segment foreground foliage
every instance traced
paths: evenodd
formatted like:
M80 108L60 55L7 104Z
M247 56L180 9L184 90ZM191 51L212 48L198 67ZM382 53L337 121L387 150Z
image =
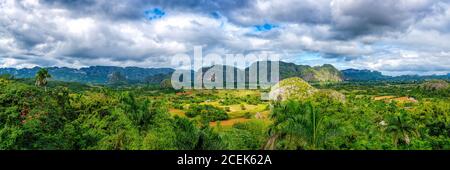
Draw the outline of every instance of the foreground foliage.
M150 87L116 88L87 86L50 82L47 89L36 85L31 81L10 79L10 77L0 77L0 149L65 149L70 150L97 149L120 150L149 149L180 150L243 149L247 150L260 149L342 149L346 150L361 149L450 149L450 110L449 89L427 85L372 86L368 85L341 84L319 88L333 89L345 94L345 101L331 94L336 92L324 90L301 100L289 100L270 103L270 116L266 118L259 118L248 111L249 105L267 103L250 94L244 94L240 97L228 95L224 97L221 93L215 91L210 93L190 93ZM230 126L221 125L221 121L232 119L229 112L234 109L240 109L247 112L244 117L238 117L248 121L236 123ZM419 102L400 102L393 100L373 100L376 95L412 96ZM174 108L186 112L185 115L172 115L169 110ZM213 121L218 121L216 126L209 125ZM219 106L203 103L208 102L212 103L216 102Z

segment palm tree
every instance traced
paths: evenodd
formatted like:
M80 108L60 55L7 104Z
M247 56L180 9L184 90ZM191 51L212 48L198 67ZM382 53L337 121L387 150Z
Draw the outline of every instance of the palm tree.
M44 87L46 92L47 79L52 77L51 76L50 74L49 74L47 69L43 68L41 68L37 73L35 77L36 80L35 85L40 87Z
M397 146L400 139L401 140L406 144L409 145L411 140L410 137L413 136L419 136L419 134L416 130L416 129L413 125L412 119L407 115L406 111L402 110L399 111L401 112L390 116L388 120L388 126L386 130L387 132L392 134L393 136L393 142L395 146Z
M299 147L303 149L319 149L325 142L329 138L337 133L338 126L333 120L329 119L325 112L321 113L320 109L315 109L314 105L310 102L288 101L283 104L276 104L273 111L272 118L274 122L271 128L272 135L266 145L265 149L274 149L276 140L281 139L291 145L296 145L293 147Z

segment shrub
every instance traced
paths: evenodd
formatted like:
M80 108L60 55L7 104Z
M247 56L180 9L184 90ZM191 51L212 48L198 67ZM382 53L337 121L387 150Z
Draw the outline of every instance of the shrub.
M244 115L244 118L248 119L252 118L252 114L250 112L246 112Z
M228 119L228 115L227 114L223 109L210 105L191 105L189 109L186 113L186 117L187 116L191 118L198 116L200 116L203 120L211 122L211 121L224 120Z
M246 108L244 104L242 104L240 105L241 109L242 110L246 110Z

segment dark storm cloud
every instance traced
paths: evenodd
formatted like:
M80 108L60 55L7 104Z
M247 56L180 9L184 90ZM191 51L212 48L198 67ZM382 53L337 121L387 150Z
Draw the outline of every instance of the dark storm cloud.
M126 1L124 4L123 1L109 0L42 0L41 2L46 5L52 8L64 8L71 11L73 15L78 16L83 16L87 15L101 17L111 19L127 19L131 20L143 18L143 13L146 9L151 7L151 3L146 3L145 1L137 0Z
M82 0L78 1L70 0L42 0L43 3L52 7L58 7L71 10L76 15L95 15L111 19L126 19L133 20L142 18L144 11L155 8L161 8L165 10L171 10L173 11L188 12L209 13L218 12L226 14L230 11L239 8L243 8L250 5L250 1L244 0L149 0L132 0L125 3L121 0Z
M373 0L366 0L364 1L337 1L341 3L335 3L331 5L332 9L333 17L331 24L333 29L337 31L335 37L341 39L346 39L364 35L379 34L383 34L391 32L403 32L418 20L422 18L431 11L431 7L432 1L393 1L389 0L385 1Z
M264 24L264 22L294 23L311 24L325 24L329 23L331 18L329 4L329 0L295 0L273 1L252 1L251 5L240 8L236 8L232 10L227 12L227 14L231 21L239 24L248 26L258 24Z
M165 0L155 0L150 2L154 5L160 6L164 8L171 8L179 10L198 11L212 11L210 12L219 11L225 12L239 8L244 8L250 6L252 1L248 0L173 0L169 1Z
M330 26L334 32L330 38L341 39L349 39L366 35L378 35L393 32L401 32L406 30L410 25L430 12L432 4L438 1L404 1L390 0L384 1L374 0L352 1L334 0L336 1L324 0L296 0L274 1L227 0L134 0L125 2L116 0L81 0L77 1L69 0L41 0L51 7L61 7L72 11L72 14L82 16L86 15L103 17L110 19L127 19L131 20L142 19L146 10L157 8L170 11L189 12L208 14L219 13L227 18L233 23L244 26L249 26L260 25L270 21L275 24L282 23L313 24L321 24Z

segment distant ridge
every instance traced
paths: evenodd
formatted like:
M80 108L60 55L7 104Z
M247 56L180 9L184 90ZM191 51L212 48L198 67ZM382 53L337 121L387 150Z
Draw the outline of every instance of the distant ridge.
M390 78L390 76L386 76L381 74L383 73L376 71L366 70L348 69L347 70L343 70L341 71L344 77L344 80L349 81L361 81L378 80L382 80Z
M168 79L175 70L171 68L150 68L128 67L102 66L92 66L89 67L78 69L63 67L48 67L49 72L52 76L52 79L62 81L88 83L99 84L106 84L111 83L111 79L118 82L137 83L159 83L164 79ZM327 64L313 67L305 65L298 65L291 63L280 62L280 78L283 79L293 77L299 77L309 82L339 82L343 80L342 75L338 69L331 65ZM17 69L13 68L0 68L0 74L9 74L17 78L33 78L40 68L41 67L36 67L32 68ZM225 66L229 69L243 70L229 66ZM205 72L212 67L206 67L202 69ZM251 67L261 62L255 62L250 67ZM249 68L244 69L248 71Z
M64 67L51 67L47 68L52 76L52 79L60 81L75 82L87 83L100 84L107 84L114 73L119 73L125 77L129 82L145 82L146 79L152 79L156 75L164 75L171 74L174 70L170 68L150 68L128 67L102 66L93 66L89 67L77 69ZM9 68L0 68L0 74L9 74L17 78L33 78L37 72L41 67L35 67L33 68L25 68L21 69Z
M428 75L424 76L416 75L411 75L391 76L387 76L382 74L381 72L368 70L347 69L341 71L344 77L345 82L346 81L417 81L426 80L437 79L450 80L450 73L446 75Z
M53 80L72 82L99 84L110 84L114 80L123 83L131 84L140 83L159 83L165 79L170 79L172 74L175 70L171 68L151 68L129 67L103 66L92 66L78 69L63 67L48 67L49 72L52 76ZM446 75L439 75L421 76L417 75L391 76L387 76L377 71L352 69L348 69L340 71L330 64L326 64L319 66L298 65L293 63L280 62L280 79L284 79L294 77L298 77L309 82L331 82L354 81L409 81L435 79L439 79L450 80L450 73ZM0 75L7 74L14 76L16 78L34 78L35 75L40 68L41 67L35 67L33 68L25 68L21 69L11 68L0 68ZM242 71L244 70L228 66L224 66L224 70L231 69ZM206 67L202 69L205 72L212 67ZM254 62L251 66L258 64L260 62ZM247 67L244 71L249 71Z
M316 66L312 67L307 65L297 65L293 63L281 62L280 60L279 65L279 74L281 80L294 77L298 77L308 82L339 82L343 81L343 78L341 72L333 66L329 64L327 64L320 66ZM260 66L261 60L252 64L248 67L244 69L240 69L235 67L230 66L216 65L217 66L222 66L224 71L225 72L230 69L234 70L235 74L244 72L246 76L244 81L248 82L249 80L248 73L251 68L255 68ZM206 67L202 68L203 74L214 66L209 66L211 67ZM271 75L269 68L268 70L268 74ZM269 63L267 67L271 67ZM259 71L257 74L259 75Z
M344 78L341 72L332 65L330 64L325 64L321 66L316 66L312 67L307 65L297 65L293 63L290 63L280 62L280 73L281 79L284 79L294 77L299 77L306 81L311 82L340 82L344 80Z

